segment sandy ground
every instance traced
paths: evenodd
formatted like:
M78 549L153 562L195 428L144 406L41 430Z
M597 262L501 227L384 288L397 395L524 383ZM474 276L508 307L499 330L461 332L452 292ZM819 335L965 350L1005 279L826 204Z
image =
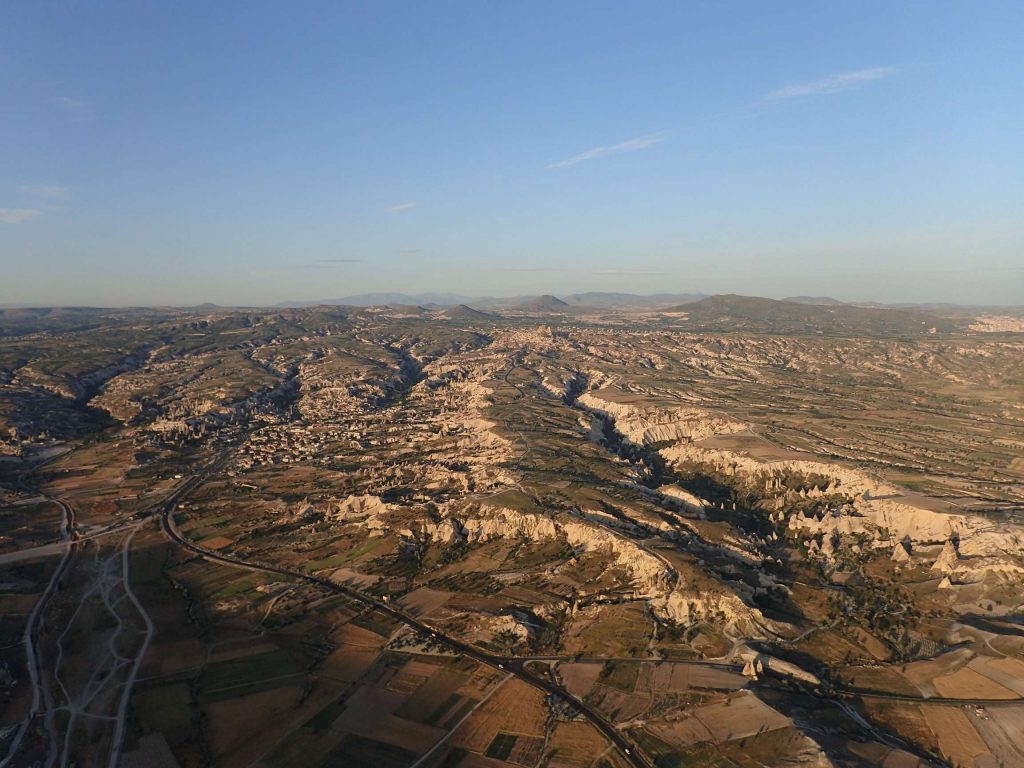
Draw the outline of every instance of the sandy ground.
M344 711L332 723L331 730L338 732L351 732L365 735L377 728L380 721L394 712L405 700L404 695L373 686L361 686L346 700Z
M951 698L982 699L1012 699L1019 698L1016 692L1009 689L969 667L965 667L951 674L935 678L933 682L935 689L943 696Z
M204 707L207 718L212 752L216 755L231 754L233 760L241 764L256 758L272 745L289 727L289 716L298 703L302 693L300 686L265 691L242 697L209 704Z
M354 648L350 646L343 646L327 656L320 667L320 676L330 679L351 682L358 680L373 663L377 659L379 654L376 650Z
M391 715L386 715L371 728L361 731L362 735L419 753L425 753L445 735L446 730Z
M947 675L965 666L970 660L973 652L965 648L943 654L933 659L908 663L903 669L902 674L925 693L936 695L933 683L935 678L943 675Z
M1012 691L1019 696L1024 697L1024 661L1012 658L995 659L987 657L980 657L971 661L969 667Z
M638 717L648 710L652 703L650 697L622 692L608 686L598 685L592 694L592 699L596 707L615 723L627 722Z
M549 749L555 750L556 754L549 764L551 768L562 766L574 768L588 766L608 748L608 741L589 723L578 721L566 723L558 723L549 742Z
M202 540L202 546L207 549L216 550L229 546L235 541L232 538L224 536L217 536Z
M333 634L332 638L340 644L360 648L380 649L387 640L369 629L350 624L345 624L337 629Z
M347 584L363 588L372 586L380 580L381 576L364 574L349 568L339 568L332 572L328 578L332 581L343 584Z
M416 617L422 617L440 608L452 597L452 593L444 591L436 590L425 587L421 587L395 601L405 610Z
M848 741L847 748L855 754L867 758L871 765L875 765L881 768L923 768L921 761L916 757L900 750L893 749L877 742L869 742L863 743Z
M1004 766L1024 766L1024 706L1020 707L997 707L989 708L979 714L978 710L970 709L965 711L972 725L976 728L995 757Z
M543 737L546 714L542 693L518 679L511 679L456 730L451 739L452 744L479 753L485 752L496 734L501 731L529 736Z
M682 664L664 664L653 667L652 686L656 692L674 692L683 691L693 688L741 688L747 684L747 680L742 675L722 669Z
M684 746L702 741L712 741L719 742L744 738L760 733L791 726L790 720L749 693L741 693L726 700L695 709L691 715L679 721L647 724L646 729L669 744Z
M597 681L604 663L564 663L559 665L558 669L567 690L575 696L581 698L586 695Z
M937 736L941 752L957 768L977 768L975 757L991 756L989 749L967 717L960 709L941 705L932 706L922 706L923 714L930 727Z

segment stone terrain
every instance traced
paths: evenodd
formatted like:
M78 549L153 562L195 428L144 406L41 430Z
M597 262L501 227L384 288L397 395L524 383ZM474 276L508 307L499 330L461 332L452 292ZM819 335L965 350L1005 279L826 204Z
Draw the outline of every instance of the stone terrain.
M7 711L1 744L15 742L35 685L45 685L54 663L99 669L107 646L47 631L109 592L117 561L155 622L153 633L114 612L146 674L119 716L111 698L93 724L52 728L54 742L80 765L99 764L116 737L107 722L122 722L126 748L186 765L284 765L308 743L317 766L358 748L410 765L449 730L431 765L560 765L556 744L598 717L657 765L959 765L965 752L1011 766L1024 745L1009 724L1024 707L1021 585L1024 581L1024 344L1014 327L988 317L927 322L870 312L864 333L846 307L825 335L802 328L820 313L730 299L677 311L586 309L543 298L531 304L492 311L395 307L175 312L163 317L119 315L79 328L14 330L0 340L3 536L10 569L3 596L13 616L3 663ZM537 734L495 732L482 747L466 732L492 722L484 696L504 697L436 638L462 642L573 690L592 711L585 718L552 696L539 698ZM311 575L403 609L438 633L433 638L286 576L256 575L186 553L160 537L154 516L177 487L176 525L197 547L237 561ZM290 686L274 727L256 727L261 700L283 680ZM27 625L44 661L41 683L28 679L21 639ZM66 589L54 600L43 593L62 551L70 551ZM629 756L604 747L571 765L620 766ZM950 708L960 742L933 726L932 705ZM25 755L47 755L45 731L25 726ZM62 522L49 498L69 504L75 519ZM399 722L404 742L372 724ZM704 682L664 683L683 675L710 675ZM45 623L28 618L36 603L47 610ZM182 669L170 670L175 647L183 654ZM61 550L71 532L86 542ZM253 733L249 746L226 735ZM167 703L158 717L149 693ZM365 699L364 716L347 705Z

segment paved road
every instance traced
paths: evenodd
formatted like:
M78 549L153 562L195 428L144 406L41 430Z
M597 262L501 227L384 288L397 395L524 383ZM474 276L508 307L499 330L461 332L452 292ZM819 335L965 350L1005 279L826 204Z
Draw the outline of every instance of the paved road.
M128 680L121 685L122 692L116 717L100 717L94 714L87 715L93 719L108 719L115 722L115 733L107 766L115 768L120 760L128 703L137 674L155 629L144 607L134 594L128 579L128 563L132 537L145 520L164 507L160 506L135 516L134 520L118 524L86 536L79 535L74 507L61 499L49 497L62 510L61 541L28 550L30 556L36 558L50 554L61 554L61 559L30 614L24 630L23 638L32 694L28 717L19 724L8 746L6 755L0 758L0 768L16 765L18 754L33 722L41 724L45 746L44 768L67 764L73 724L81 709L64 690L68 705L57 706L45 676L44 661L40 656L38 637L43 628L44 614L51 599L63 586L63 582L83 543L88 539L116 533L129 533L115 557L120 560L125 594L145 623L146 633L142 647L133 659L120 660L132 665ZM195 476L173 490L164 503L175 503L199 484L203 476ZM63 755L60 748L56 715L59 710L67 710L69 714ZM107 676L112 678L120 664L116 650L111 646L114 664ZM83 695L89 696L84 705L95 697L96 691L86 690ZM53 663L60 667L60 653ZM216 460L210 468L220 466ZM20 483L28 489L23 479ZM63 688L58 677L58 687Z
M86 534L76 532L76 536L73 540L65 539L33 547L0 554L0 567L24 561L50 557L61 554L74 544L79 544L99 538L127 532L138 523L130 522L108 527ZM55 503L61 504L59 500L49 499Z
M881 699L907 702L937 704L956 706L979 706L983 707L1002 706L1019 706L1024 704L1024 698L1002 699L974 699L918 696L904 695L866 689L833 687L832 691L835 697Z
M52 765L58 757L58 747L49 687L45 680L42 662L36 643L36 638L47 604L56 591L72 560L77 553L75 512L71 506L59 499L49 499L62 509L63 557L51 577L42 595L33 607L25 627L23 638L32 692L32 700L28 717L19 725L6 755L0 762L0 768L10 765L21 746L31 722L41 714L47 737L46 767Z
M653 664L676 664L718 668L737 672L741 671L744 665L728 662L678 658L642 657L623 656L619 657L608 656L564 655L531 655L515 657L523 661L532 661L574 663L631 662Z
M319 586L326 591L343 595L394 618L423 636L442 642L458 653L494 668L514 675L535 688L566 702L576 709L600 731L634 768L651 768L651 764L624 735L592 708L548 679L529 672L525 665L531 661L571 661L561 657L505 657L486 653L441 632L392 605L353 588L301 572L267 564L251 562L206 549L185 538L177 529L174 518L175 507L181 496L195 488L205 477L195 476L185 483L163 506L160 517L162 530L167 537L184 548L211 561L242 569L279 575ZM905 696L877 691L854 689L834 689L828 693L815 692L810 694L847 710L850 704L843 700L861 697L913 702L925 702L957 706L992 706L1019 705L1022 700L946 699ZM665 663L684 663L735 670L739 667L730 663L665 659ZM613 659L583 656L579 661L608 661ZM630 659L622 661L658 661L653 659Z
M118 768L121 759L128 708L133 688L155 632L155 626L149 614L132 589L130 578L130 552L132 540L138 529L138 525L128 536L121 549L123 589L145 624L145 637L132 662L130 673L122 688L121 696L117 711L115 726L107 768Z
M403 623L421 635L440 641L458 653L493 668L513 674L533 687L568 703L585 717L605 736L634 768L651 768L650 764L637 750L635 746L598 713L583 702L549 680L534 675L525 668L526 660L489 654L438 631L394 606L347 586L300 572L271 565L254 563L203 548L185 538L177 529L174 517L176 499L165 504L161 514L161 526L165 535L180 546L211 561L242 569L274 574L304 581L369 606Z

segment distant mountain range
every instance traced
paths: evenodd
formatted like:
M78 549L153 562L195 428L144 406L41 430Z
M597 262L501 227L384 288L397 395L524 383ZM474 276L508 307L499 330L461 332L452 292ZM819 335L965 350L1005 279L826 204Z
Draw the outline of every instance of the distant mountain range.
M549 294L511 297L472 297L455 293L421 293L382 292L362 294L318 301L284 302L274 306L278 309L321 307L332 312L386 306L391 314L486 322L498 320L497 312L529 316L558 315L593 315L616 310L641 313L656 321L658 315L665 321L704 331L744 331L758 333L816 333L834 335L918 336L922 334L943 333L966 328L978 315L1002 312L1017 316L1024 312L1024 306L966 306L943 303L921 304L882 304L874 302L844 302L828 296L794 296L781 300L731 294L709 296L697 293L639 295L619 292L588 292L557 296ZM0 305L0 336L37 330L79 329L112 322L128 324L142 320L199 312L212 314L267 311L268 307L234 307L205 303L187 307L33 307Z
M441 318L453 320L473 320L477 321L490 320L497 320L496 316L472 308L464 304L458 304L444 309L440 314Z
M512 308L546 312L563 312L572 308L570 304L552 295L544 295L519 303L512 305Z
M274 306L284 308L295 308L322 305L351 306L420 306L428 308L438 308L463 305L480 309L501 308L545 309L549 311L566 310L571 307L587 307L601 309L636 308L657 308L686 303L706 298L707 294L698 293L641 295L611 292L587 292L558 297L552 295L504 297L473 297L452 293L429 293L411 294L395 292L381 292L360 294L316 301L285 301Z
M799 304L825 306L833 306L846 304L846 303L827 296L820 297L808 296L795 296L793 297L785 297L782 301Z
M570 305L600 308L656 308L688 303L706 298L709 294L695 293L672 294L666 293L647 295L637 295L625 293L605 292L589 292L570 295L563 298Z
M356 306L408 306L413 305L442 307L460 304L475 303L475 298L453 293L431 293L411 294L396 292L380 292L359 294L338 298L313 301L286 301L278 303L275 307L290 308L323 305Z

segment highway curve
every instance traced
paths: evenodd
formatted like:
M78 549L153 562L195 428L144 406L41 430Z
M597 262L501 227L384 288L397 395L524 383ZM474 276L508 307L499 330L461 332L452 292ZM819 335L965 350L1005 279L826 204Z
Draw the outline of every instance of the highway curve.
M48 738L47 761L55 760L58 747L52 705L39 652L36 646L35 636L42 616L51 598L59 586L78 550L75 509L61 499L48 498L62 509L62 525L61 529L63 556L30 614L23 635L27 664L32 690L32 700L28 716L20 723L10 744L7 753L0 761L0 768L11 764L23 741L33 720L40 715ZM22 479L20 484L29 489Z
M247 570L269 573L304 581L330 592L343 595L373 608L405 624L422 636L442 641L456 652L501 671L509 672L535 688L565 701L587 718L615 747L634 768L651 768L651 764L638 751L632 743L588 705L550 681L536 676L527 671L521 659L488 654L436 630L393 606L352 588L300 572L275 566L255 563L205 549L188 540L178 531L174 519L176 498L166 503L161 513L161 527L164 534L178 545L210 561Z

